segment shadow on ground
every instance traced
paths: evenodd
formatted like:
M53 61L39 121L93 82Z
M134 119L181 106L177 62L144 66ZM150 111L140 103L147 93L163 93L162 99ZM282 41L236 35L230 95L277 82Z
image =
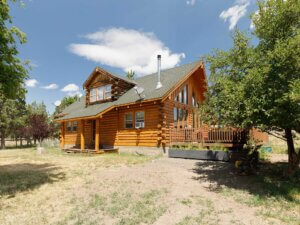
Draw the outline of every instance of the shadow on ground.
M250 176L242 176L237 174L236 170L232 164L220 162L208 161L202 161L196 163L193 171L195 175L193 179L201 181L207 181L211 183L209 190L218 192L224 188L229 188L246 191L261 198L269 197L282 198L286 199L288 201L295 201L300 203L299 195L300 191L300 172L299 170L293 178L287 178L283 176L283 171L287 170L287 163L268 163L268 162L261 164L257 174Z
M61 180L65 179L65 174L59 170L60 168L52 164L46 163L40 164L23 163L19 164L13 164L0 166L0 196L6 196L13 197L17 193L35 189L46 183L50 184Z
M20 146L22 145L14 146L16 145L9 146L5 146L5 148L4 149L0 149L1 150L9 150L22 149L26 149L36 147L36 145L32 145L34 144L30 145L24 145Z

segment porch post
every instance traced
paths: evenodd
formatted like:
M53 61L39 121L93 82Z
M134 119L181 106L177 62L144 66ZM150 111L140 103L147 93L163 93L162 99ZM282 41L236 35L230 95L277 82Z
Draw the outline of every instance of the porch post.
M100 123L99 118L96 119L96 123L95 138L95 151L99 151L99 146L100 142L99 137L100 136L99 133L100 128L99 130Z
M65 145L65 122L61 122L61 149L64 149Z
M81 120L80 138L81 142L80 143L81 151L84 151L85 147L85 143L84 130L84 120Z

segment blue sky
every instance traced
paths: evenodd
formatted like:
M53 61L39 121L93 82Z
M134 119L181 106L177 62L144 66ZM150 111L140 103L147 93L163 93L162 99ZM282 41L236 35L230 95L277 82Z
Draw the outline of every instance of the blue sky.
M35 101L39 102L44 101L51 114L55 107L54 103L66 96L83 93L82 84L96 66L100 66L112 72L123 75L130 69L134 70L140 76L154 72L156 68L155 60L158 53L162 55L162 68L168 68L197 60L203 55L210 53L216 48L227 49L232 46L231 38L234 27L251 32L249 14L257 9L254 0L50 0L25 0L26 8L21 8L15 4L10 8L14 24L27 34L28 43L19 47L21 59L28 59L32 62L33 68L30 72L30 78L27 82L28 93L26 97L28 103Z

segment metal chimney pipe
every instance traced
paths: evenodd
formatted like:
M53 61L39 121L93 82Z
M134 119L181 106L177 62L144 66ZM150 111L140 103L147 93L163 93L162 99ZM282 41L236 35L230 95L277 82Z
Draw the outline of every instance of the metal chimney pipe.
M157 68L158 72L157 70L158 76L158 80L157 84L156 89L158 89L162 87L161 78L160 80L161 76L160 78L161 74L160 75L161 71L161 55L157 55Z

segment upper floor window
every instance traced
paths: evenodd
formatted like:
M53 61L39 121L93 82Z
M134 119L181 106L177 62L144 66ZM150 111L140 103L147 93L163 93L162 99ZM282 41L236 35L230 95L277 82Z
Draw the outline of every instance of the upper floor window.
M97 90L95 89L91 89L90 92L90 102L95 102L97 98L96 96L97 94Z
M181 104L182 100L182 92L179 92L178 97L178 102L180 102Z
M111 93L112 85L106 85L105 88L105 98L107 99L111 98Z
M133 115L130 111L130 113L126 113L125 116L125 128L133 128Z
M145 126L145 115L144 111L138 111L137 113L136 111L135 118L135 127L138 128L144 128Z
M90 92L90 102L101 101L101 100L110 99L111 97L111 89L112 85L110 84L96 88L91 89Z
M192 106L196 106L195 96L193 92L192 97Z
M183 93L184 91L183 96L183 102L184 104L188 104L188 87L186 84L184 87Z

